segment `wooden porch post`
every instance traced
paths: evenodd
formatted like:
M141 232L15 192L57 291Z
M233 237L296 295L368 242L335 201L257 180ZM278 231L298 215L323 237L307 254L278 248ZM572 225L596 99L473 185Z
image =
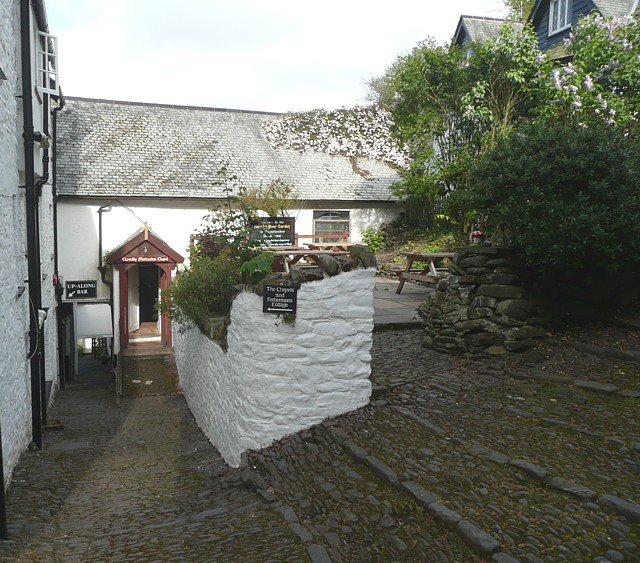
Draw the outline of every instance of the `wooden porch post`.
M161 342L164 347L172 347L172 335L170 318L168 312L163 312L161 315ZM171 284L171 272L176 267L176 263L169 263L165 264L158 264L162 272L160 283L161 292L168 290Z

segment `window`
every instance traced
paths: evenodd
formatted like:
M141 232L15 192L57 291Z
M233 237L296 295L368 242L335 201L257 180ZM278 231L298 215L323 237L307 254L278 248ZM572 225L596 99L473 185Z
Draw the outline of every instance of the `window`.
M313 215L314 223L314 242L319 243L344 242L349 240L349 211L314 211Z
M46 93L59 96L58 72L57 49L57 38L52 35L38 31L38 37L36 57L37 63L37 79L38 91L41 93Z
M559 32L571 26L571 0L551 0L550 3L549 26L549 35Z

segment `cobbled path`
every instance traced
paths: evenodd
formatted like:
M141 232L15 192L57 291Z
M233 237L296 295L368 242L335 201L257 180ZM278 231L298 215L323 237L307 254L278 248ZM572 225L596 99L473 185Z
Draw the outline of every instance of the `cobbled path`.
M640 367L580 352L575 342L637 350L636 332L595 327L553 337L528 354L506 358L474 359L448 356L423 349L421 330L375 332L371 378L376 394L369 406L287 438L262 451L250 453L246 469L230 471L195 426L182 397L146 397L116 404L109 386L84 383L60 395L52 417L64 418L65 431L48 434L46 451L25 454L8 495L13 544L0 545L2 558L41 561L131 560L252 561L526 561L640 561L640 463Z
M238 484L228 482L229 470L219 455L197 428L182 396L144 397L116 403L114 391L108 376L88 384L76 383L58 396L51 418L63 418L64 432L47 432L44 451L26 453L15 473L8 497L8 514L12 543L1 545L0 559L24 561L263 561L298 561L306 559L306 550L280 517L253 492Z

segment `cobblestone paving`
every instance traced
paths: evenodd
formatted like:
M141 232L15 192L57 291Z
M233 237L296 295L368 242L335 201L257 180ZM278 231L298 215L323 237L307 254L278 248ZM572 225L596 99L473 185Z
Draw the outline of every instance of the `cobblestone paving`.
M109 378L101 384L75 384L59 395L50 418L63 418L65 431L46 434L45 451L25 453L15 474L8 496L8 513L12 543L1 546L0 559L26 561L212 561L258 561L268 559L280 561L298 561L306 557L306 551L279 515L266 506L254 492L225 479L230 473L219 455L198 429L181 396L140 398L116 404Z
M575 340L637 350L637 335L631 331L597 328L556 336L527 355L493 359L469 359L438 354L421 347L421 330L375 332L371 375L376 395L370 406L287 438L260 452L251 452L247 469L230 472L195 426L181 397L145 397L116 405L107 386L79 386L61 396L52 417L64 416L65 431L47 434L47 450L25 454L8 495L13 544L2 546L2 555L23 560L210 560L414 561L600 561L640 561L640 399L621 393L640 389L638 365L598 358L574 347ZM616 387L590 387L589 381Z

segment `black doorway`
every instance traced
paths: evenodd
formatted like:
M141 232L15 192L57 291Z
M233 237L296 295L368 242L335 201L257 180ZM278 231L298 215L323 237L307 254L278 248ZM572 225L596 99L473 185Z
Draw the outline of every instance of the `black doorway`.
M157 312L155 308L158 297L159 287L159 268L155 265L139 265L139 292L140 314L140 322L150 322L157 321Z

